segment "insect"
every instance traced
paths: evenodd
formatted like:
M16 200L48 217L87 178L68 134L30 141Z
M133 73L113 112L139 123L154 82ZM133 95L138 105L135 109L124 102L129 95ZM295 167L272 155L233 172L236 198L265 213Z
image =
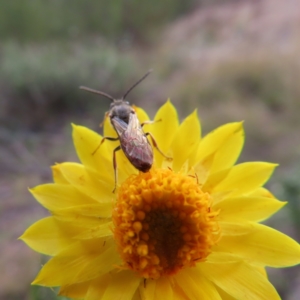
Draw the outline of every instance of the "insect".
M115 141L120 140L120 145L113 150L113 163L115 184L113 192L115 192L117 184L117 169L116 152L122 149L126 157L135 168L143 172L149 171L153 163L153 150L147 138L148 135L151 139L153 145L163 156L169 160L172 158L166 156L159 148L154 138L150 132L145 133L143 130L143 125L152 123L156 121L148 121L140 123L135 112L135 111L125 99L130 92L135 87L149 75L152 70L150 70L132 86L126 92L121 99L115 99L106 93L82 86L79 88L103 96L113 101L110 106L110 110L106 114L110 119L110 121L118 136L119 137L103 137L99 145L92 154L94 155L105 140Z

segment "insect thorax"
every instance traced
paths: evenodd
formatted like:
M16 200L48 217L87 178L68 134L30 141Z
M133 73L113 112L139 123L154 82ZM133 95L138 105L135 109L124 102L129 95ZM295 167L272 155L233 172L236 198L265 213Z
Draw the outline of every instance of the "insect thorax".
M127 124L129 123L129 121L130 113L134 112L134 111L127 101L120 100L115 100L111 105L109 114L110 118L118 117L118 118L122 120Z

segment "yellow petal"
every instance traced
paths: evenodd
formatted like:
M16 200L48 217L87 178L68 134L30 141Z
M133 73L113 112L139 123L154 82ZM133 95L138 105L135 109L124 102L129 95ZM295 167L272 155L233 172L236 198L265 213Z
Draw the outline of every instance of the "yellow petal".
M173 293L173 300L189 300L187 296L184 293L180 286L174 284L173 287L174 292Z
M196 109L192 114L187 117L181 124L174 137L171 145L171 149L173 161L173 171L179 171L183 165L189 158L190 153L197 147L201 137L200 126L199 118L198 117Z
M218 251L234 253L236 255L245 258L263 266L280 267L292 266L300 263L300 247L298 243L289 237L278 231L264 225L248 222L252 225L251 230L243 235L233 235L223 236L218 243ZM239 227L238 223L236 227Z
M225 236L229 235L230 236L238 236L247 234L253 230L253 224L255 224L251 222L239 221L239 222L235 220L230 222L231 221L221 221L220 219L219 224L221 230L222 238Z
M111 203L98 205L84 205L58 210L52 212L56 219L69 223L70 222L80 229L75 237L77 239L83 239L98 238L112 235L112 223L110 218L111 216L112 207Z
M233 261L231 255L220 253L215 253L208 256L207 262L199 264L199 267L208 279L213 282L227 293L237 299L266 300L281 300L275 289L265 276L260 273L257 269L246 263L242 260Z
M141 300L141 296L140 295L139 290L136 290L136 291L131 300Z
M237 300L237 298L233 297L221 289L222 288L217 287L216 288L220 295L222 300Z
M73 140L76 150L78 156L83 165L86 167L101 173L103 177L106 177L112 180L113 172L103 172L103 170L109 170L112 165L112 156L110 151L108 151L106 142L101 145L97 150L98 145L99 146L102 139L102 136L91 130L85 127L72 124L73 130ZM95 153L94 152L97 149Z
M270 192L270 191L263 187L259 187L259 188L250 193L249 196L258 197L277 198Z
M156 300L155 295L156 286L157 280L153 280L149 279L139 285L139 290L141 297L142 300Z
M162 277L158 279L156 283L155 296L154 300L155 299L173 300L173 289L170 281L169 278L165 277Z
M85 298L83 299L86 300L98 300L102 299L102 297L107 287L110 283L112 278L111 274L107 274L100 276L91 282L89 289Z
M132 271L124 270L113 274L110 283L104 293L101 299L102 300L113 300L111 299L125 300L132 299L132 298L136 291L142 279L133 273Z
M202 188L203 190L207 192L212 193L213 190L215 186L217 186L221 182L227 177L231 170L231 168L229 168L209 175ZM211 163L211 160L210 161Z
M73 227L66 224L62 224L52 217L48 217L38 221L29 227L20 238L22 240L30 247L36 251L48 255L54 255L63 249L69 246L72 241L72 237L78 234L77 229Z
M201 186L203 186L204 182L206 181L209 174L209 167L208 167L204 164L207 162L201 162L194 166L189 166L188 175L189 176L193 177L193 176L197 178L197 183ZM209 164L211 162L208 162L208 166Z
M52 171L52 174L54 182L58 184L69 184L69 183L64 177L60 170L58 165L55 165L51 167Z
M174 136L179 126L177 112L175 108L168 100L157 112L154 119L155 123L144 126L145 132L151 132L160 150L166 155L171 154L168 151ZM160 167L164 158L160 153L154 149L154 154L155 162L156 166Z
M195 147L194 147L189 155L188 164L188 170L189 170L200 164L203 160L199 162L197 159L198 155L199 144ZM212 156L207 159L206 157L205 161L213 160L208 164L212 165L214 156ZM200 135L200 139L201 141L201 137ZM208 170L210 170L209 168Z
M106 137L118 137L118 136L110 121L110 118L107 116L104 121L103 124L103 136Z
M137 115L139 122L142 123L146 121L149 121L150 119L147 113L141 108L134 105L131 107L133 107Z
M77 234L75 237L79 239L86 239L94 233L95 234L98 229L102 230L101 229L109 227L111 222L107 219L99 219L95 217L89 217L81 215L77 215L77 219L72 215L64 215L66 216L59 215L58 211L55 211L54 214L55 219L64 223L74 227L77 228Z
M65 217L67 218L72 217L75 219L81 215L81 216L94 217L98 219L98 220L104 218L109 218L111 217L112 209L112 202L106 202L102 203L92 204L88 204L82 205L69 207L53 211L53 214L57 216Z
M176 283L180 286L183 291L188 298L189 299L200 300L198 299L205 300L210 300L212 299L221 300L221 297L212 283L206 279L198 268L189 268L191 269L186 269L175 275L175 279Z
M60 289L58 293L59 296L65 296L74 299L83 299L85 296L90 285L90 281L85 282L69 285L65 285L60 287Z
M268 278L267 272L265 268L266 267L262 267L261 266L257 267L257 269L261 274L267 278Z
M91 198L80 192L71 185L63 184L43 184L29 190L32 194L37 200L42 205L49 210L53 210L65 208L70 206L74 206L81 205L84 203L88 203L92 204L97 202Z
M212 207L216 210L220 210L220 214L219 216L220 220L227 221L241 219L259 222L268 218L273 214L283 207L286 203L277 200L273 198L259 197L244 196L229 198L222 200Z
M90 226L84 230L84 229L79 231L75 238L80 239L92 239L106 237L111 237L113 233L112 230L113 225L112 222L106 222L101 224L101 222L98 222L98 224L92 227L93 226Z
M114 185L113 181L107 181L100 176L100 174L96 174L89 170L85 169L82 165L75 163L64 163L59 165L60 169L64 176L68 181L71 184L81 192L95 200L99 202L109 202L114 198L114 194L112 192Z
M232 123L236 126L231 126L232 132L224 141L216 151L213 164L211 168L211 174L228 168L234 165L238 158L243 147L245 134L244 133L243 126L242 122L238 123ZM199 147L201 148L201 144Z
M107 273L114 268L114 265L118 264L120 260L117 253L116 248L114 243L110 243L107 241L105 245L100 238L99 240L91 240L83 242L78 242L73 244L59 253L45 264L32 284L47 286L59 286L77 283L87 281Z
M54 217L63 224L74 227L77 230L74 239L89 239L94 238L107 237L112 235L112 222L108 219L100 219L96 217L89 217L78 214L76 219L73 215L59 215L59 211L56 211Z
M232 166L236 160L239 155L241 149L243 145L243 133L242 122L236 122L223 125L213 131L204 137L199 145L198 152L198 156L197 161L201 161L206 157L214 153L218 153L219 150L220 153L214 168L215 168L214 172ZM225 154L229 156L225 158L225 161L223 161L222 156L224 159ZM218 168L217 163L221 163ZM232 152L230 154L230 148Z
M217 193L221 191L231 191L231 197L245 194L249 193L258 188L262 186L269 178L278 164L274 164L262 162L249 162L247 163L243 163L232 167L226 178L218 184L213 188L213 193Z
M88 244L89 248L88 248L91 252L86 255L86 250L85 252L86 258L86 263L77 275L76 278L76 282L80 282L93 279L114 269L118 265L120 265L121 261L116 248L115 242L111 239L107 239L104 244L103 239L98 239L102 243L98 243L98 247L95 247L97 243L96 244L97 239L89 240L88 240L83 243ZM94 253L97 256L92 257ZM99 246L103 248L99 250ZM90 253L92 254L90 257Z

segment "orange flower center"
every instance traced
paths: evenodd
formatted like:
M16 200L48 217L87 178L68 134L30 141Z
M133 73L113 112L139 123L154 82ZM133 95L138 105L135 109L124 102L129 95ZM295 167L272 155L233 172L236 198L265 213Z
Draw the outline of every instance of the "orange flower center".
M182 174L177 174L170 170L156 169L149 172L131 176L123 183L119 190L117 200L112 215L114 226L114 235L120 255L123 261L123 267L130 269L138 273L143 277L156 279L162 276L175 274L181 269L194 266L197 262L204 261L209 254L212 247L219 238L219 228L216 220L217 212L213 212L211 208L211 198L209 194L202 191L195 178Z

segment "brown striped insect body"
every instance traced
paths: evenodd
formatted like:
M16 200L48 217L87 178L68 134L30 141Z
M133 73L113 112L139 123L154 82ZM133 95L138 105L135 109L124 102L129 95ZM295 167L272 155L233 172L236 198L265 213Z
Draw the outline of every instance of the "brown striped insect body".
M113 162L115 181L115 186L113 192L115 191L117 183L117 169L116 152L122 149L126 157L135 168L143 172L149 171L153 163L153 150L147 138L148 134L152 141L153 145L162 155L166 157L157 146L154 138L149 132L145 133L143 130L143 125L153 123L153 121L148 121L141 124L139 121L135 111L125 99L131 90L149 75L151 71L149 71L128 90L121 99L117 100L105 93L82 86L81 89L101 95L113 101L110 106L110 110L106 114L109 118L112 125L119 137L103 137L99 145L92 154L95 154L101 145L106 139L112 141L120 140L120 145L113 150Z

